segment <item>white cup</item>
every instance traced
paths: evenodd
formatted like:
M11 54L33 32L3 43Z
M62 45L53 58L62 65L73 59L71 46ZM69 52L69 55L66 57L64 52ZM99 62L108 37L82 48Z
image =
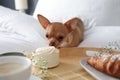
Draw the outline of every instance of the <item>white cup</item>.
M4 56L0 57L0 80L29 80L29 79L31 75L31 60L28 59L28 58L21 56Z

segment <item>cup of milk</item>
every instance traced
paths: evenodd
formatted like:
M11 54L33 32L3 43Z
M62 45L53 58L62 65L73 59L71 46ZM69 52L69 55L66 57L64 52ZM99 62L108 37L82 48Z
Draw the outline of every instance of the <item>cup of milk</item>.
M31 59L30 61L27 57L19 56L4 56L0 57L0 80L29 80L29 79L31 75Z

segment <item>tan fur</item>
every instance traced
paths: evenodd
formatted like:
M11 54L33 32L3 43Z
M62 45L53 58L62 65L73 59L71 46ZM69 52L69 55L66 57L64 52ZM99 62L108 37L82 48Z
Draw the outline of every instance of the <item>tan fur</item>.
M74 47L78 46L83 39L84 28L83 21L82 23L81 19L77 18L73 18L64 23L58 22L53 22L51 23L48 19L43 16L39 14L38 15L38 19L39 21L46 31L46 37L47 37L49 41L49 45L51 46L55 46L57 48L70 47Z

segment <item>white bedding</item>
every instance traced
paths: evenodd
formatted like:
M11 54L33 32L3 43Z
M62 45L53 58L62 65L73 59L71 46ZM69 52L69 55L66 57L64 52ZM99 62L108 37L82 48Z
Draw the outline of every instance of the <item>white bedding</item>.
M2 6L0 6L0 55L1 53L10 52L21 52L26 53L24 54L30 53L35 50L35 49L39 47L43 47L48 46L47 39L45 37L45 31L39 23L38 20L34 19L33 17L20 12L9 9ZM109 42L116 41L120 41L120 36L119 38L120 30L120 26L99 26L97 27L93 27L85 32L84 40L83 41L78 47L101 47L105 45Z
M120 26L97 26L99 27L94 27L90 30L85 32L84 38L83 42L78 46L81 47L99 47L97 48L106 47L104 46L108 45L109 42L120 42L120 36L119 38L120 32Z
M85 15L85 16L94 18L96 22L96 25L103 26L120 26L120 0L38 0L38 2L34 13L34 17L38 17L36 16L38 13L43 15L47 17L48 19L56 21L59 20L64 19L62 18L76 15Z
M2 6L0 6L0 53L11 52L11 51L14 52L24 52L26 55L26 53L30 53L34 50L39 47L46 46L46 42L48 41L44 40L44 39L43 35L40 34L44 34L44 30L40 26L39 22L31 16L25 14L20 12L9 9Z

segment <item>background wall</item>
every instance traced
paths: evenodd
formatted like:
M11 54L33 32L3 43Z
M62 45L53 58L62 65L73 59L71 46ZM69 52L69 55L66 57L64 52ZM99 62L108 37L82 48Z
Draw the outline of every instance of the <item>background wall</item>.
M27 14L32 15L36 6L36 5L38 1L39 0L28 0L28 6L29 8L26 12ZM15 9L15 7L14 0L0 0L0 5L13 9Z

